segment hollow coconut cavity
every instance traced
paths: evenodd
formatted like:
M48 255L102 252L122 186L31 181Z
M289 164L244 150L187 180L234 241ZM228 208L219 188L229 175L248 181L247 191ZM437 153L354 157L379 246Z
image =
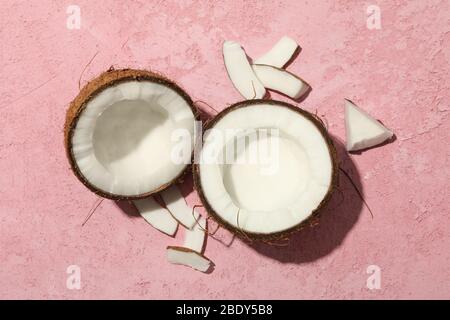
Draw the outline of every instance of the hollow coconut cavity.
M148 71L127 69L107 71L87 84L73 101L68 110L65 127L65 146L72 169L81 182L94 192L104 197L112 199L137 199L146 197L163 190L171 185L180 177L190 161L193 150L194 130L196 115L191 98L176 84L160 75ZM182 160L171 153L176 143L178 149L181 142L173 137L178 130L191 139L184 139L185 151Z
M288 103L271 100L247 100L231 106L220 113L206 125L203 144L198 163L194 164L193 169L195 186L206 209L217 221L238 235L247 237L253 240L273 240L280 239L299 229L311 218L317 215L327 202L337 182L337 166L336 153L330 137L321 122L313 115Z

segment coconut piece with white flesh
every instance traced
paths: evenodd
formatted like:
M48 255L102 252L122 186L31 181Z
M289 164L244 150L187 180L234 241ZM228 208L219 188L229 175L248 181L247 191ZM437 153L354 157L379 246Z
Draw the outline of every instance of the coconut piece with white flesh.
M172 154L173 147L181 142L172 140L172 133L176 130L185 130L193 136L196 115L192 100L183 90L174 83L160 75L155 74L149 71L124 69L107 71L86 85L71 104L67 113L65 129L65 144L68 157L73 171L80 181L92 191L104 197L116 200L144 198L157 193L175 183L189 164L183 161L174 161ZM193 137L191 141L186 141L187 150L193 151Z
M204 246L207 227L207 223L205 218L199 216L196 223L190 231L188 228L185 232L183 247L191 249L200 253L203 251Z
M199 214L187 205L185 199L176 185L174 185L161 193L161 196L165 203L167 208L175 219L185 227L190 230L195 224Z
M230 80L243 97L247 99L258 99L264 97L266 93L265 89L254 73L246 54L239 43L232 41L225 41L223 45L223 54L225 66Z
M212 266L212 262L207 258L198 252L194 250L188 248L173 246L167 246L167 258L170 263L188 266L196 270L203 272L207 272Z
M279 68L268 65L263 65L254 64L252 67L256 75L266 89L277 91L290 97L293 99L297 99L307 92L309 88L308 84L300 78L293 74L289 72Z
M355 105L352 101L345 99L345 113L346 135L346 147L348 151L355 151L369 148L380 144L392 138L393 132L387 128L378 121L372 117L366 112Z
M207 212L221 224L238 235L244 234L252 239L261 240L279 239L300 228L319 213L328 201L337 182L337 166L336 153L330 137L322 124L310 113L285 102L270 100L253 100L241 102L231 106L220 113L205 127L204 144L200 154L200 163L193 165L194 181L195 187ZM269 156L259 157L258 161L249 161L256 150L266 150ZM221 154L230 151L235 152L231 162L223 161ZM226 134L240 131L249 132L242 137ZM236 148L240 139L244 139L240 149ZM271 128L268 133L263 134L267 128ZM250 133L256 132L252 140Z
M172 216L167 209L162 207L152 198L148 198L146 199L134 200L133 202L139 212L144 219L151 225L158 230L170 236L174 236L177 230L178 223Z
M252 62L255 64L270 65L279 68L283 68L293 57L297 51L298 51L299 47L295 40L287 36L283 36L271 49L262 56L254 61Z

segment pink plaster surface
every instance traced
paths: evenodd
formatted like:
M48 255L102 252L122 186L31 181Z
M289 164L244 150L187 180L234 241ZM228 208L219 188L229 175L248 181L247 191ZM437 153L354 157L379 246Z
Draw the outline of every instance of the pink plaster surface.
M5 1L0 2L0 40L1 45L0 102L0 298L48 298L52 299L129 298L147 299L162 298L283 298L292 299L315 298L368 298L450 298L449 121L450 99L450 2L446 0L412 1L103 1ZM299 42L303 50L289 69L307 80L313 87L311 94L299 106L326 118L331 133L340 141L344 139L343 99L349 97L393 130L398 138L395 142L350 157L340 150L342 165L361 187L374 215L373 219L346 179L341 177L341 193L336 193L319 226L302 232L293 237L289 246L280 248L246 244L236 239L229 248L210 238L206 253L217 265L210 275L167 263L165 256L165 245L181 243L182 233L171 239L154 230L141 218L124 213L114 202L104 201L85 226L80 225L97 198L81 185L71 173L63 149L63 126L66 108L77 93L79 76L91 58L98 53L83 75L82 83L112 66L149 68L162 72L182 85L195 100L203 100L219 109L241 99L227 77L222 60L221 45L227 39L241 41L250 56L256 57L269 48L283 35L289 35ZM366 26L366 7L373 3L381 8L382 30L369 30ZM66 7L75 3L81 7L81 30L66 29ZM81 269L81 290L66 289L66 267L77 264ZM381 267L381 290L369 290L366 286L368 265ZM183 189L191 206L199 201L188 180ZM221 229L217 236L227 242L232 236Z

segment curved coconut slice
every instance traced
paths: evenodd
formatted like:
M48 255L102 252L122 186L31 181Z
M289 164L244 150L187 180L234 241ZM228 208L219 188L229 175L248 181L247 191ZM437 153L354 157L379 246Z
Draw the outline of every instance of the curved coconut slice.
M254 64L252 67L256 75L266 89L277 91L290 97L294 99L298 99L309 90L309 85L300 78L289 72L272 66L266 65L260 65Z
M346 99L345 104L346 141L346 147L348 151L354 151L369 148L384 142L393 137L393 132L388 129L379 122L364 111L356 106L352 101Z
M199 216L197 222L191 230L186 230L183 247L188 248L200 253L203 251L206 233L207 227L207 223L205 218Z
M204 137L204 144L200 154L200 163L193 166L194 180L195 186L207 211L222 224L239 235L243 233L254 239L276 239L300 228L309 218L318 213L330 197L337 180L337 167L335 150L325 128L312 114L284 102L269 100L254 100L240 102L222 111L207 125ZM230 150L233 155L230 159L226 157Z
M193 250L187 248L172 246L167 246L167 257L169 262L174 264L178 264L188 266L196 270L203 272L207 272L210 268L212 263L209 259L197 252Z
M172 155L173 146L181 142L172 140L172 134L178 130L189 133L193 137L195 119L193 103L187 94L173 82L151 72L140 70L113 70L104 73L86 85L71 104L67 114L65 129L65 145L72 169L81 182L94 192L104 197L114 199L137 199L146 197L167 188L179 178L188 164ZM188 150L193 151L193 139L185 142Z
M292 58L295 54L299 47L297 43L292 39L286 36L284 36L266 53L262 56L254 61L254 64L258 64L269 65L280 68L284 67Z
M196 220L200 215L192 209L187 206L185 199L180 192L177 186L173 186L168 189L162 192L161 195L168 209L174 218L185 227L190 230L196 223Z
M255 75L249 62L245 52L242 48L239 43L232 41L225 41L223 45L223 54L225 66L230 79L235 87L245 99L258 99L264 97L266 91L264 87Z
M133 202L136 207L143 218L151 225L155 228L164 233L170 236L174 236L177 230L178 223L165 208L162 208L152 197L147 199L135 200Z

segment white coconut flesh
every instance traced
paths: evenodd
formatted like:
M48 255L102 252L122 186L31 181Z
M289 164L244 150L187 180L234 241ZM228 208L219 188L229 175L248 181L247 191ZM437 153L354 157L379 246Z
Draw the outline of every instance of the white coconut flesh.
M161 195L167 208L175 219L188 229L191 229L195 224L199 214L187 205L185 199L180 192L177 186L171 186L171 187L162 192Z
M349 100L345 100L345 112L346 134L346 147L348 151L355 151L372 147L380 144L392 138L393 132L388 129L362 109L358 108L354 103Z
M289 72L272 66L266 65L260 65L254 64L252 67L254 72L265 88L270 90L274 90L284 94L294 99L298 99L304 94L306 93L309 87L303 80Z
M252 63L257 64L270 65L278 68L282 68L284 66L291 60L298 48L298 44L291 37L283 36L271 49L259 58Z
M197 252L201 253L204 247L204 245L207 227L207 223L205 218L198 216L198 220L191 230L187 229L185 232L183 247L188 248Z
M172 133L176 130L185 130L193 138L194 126L194 115L189 105L183 97L170 87L152 81L135 81L131 80L106 88L89 101L79 118L72 139L72 150L74 159L81 173L95 188L112 194L126 196L135 196L151 192L170 182L179 175L187 165L174 160L171 155L171 150L175 143L181 143L172 139ZM193 141L188 141L187 151L193 149Z
M282 105L260 102L260 103L234 109L225 115L205 134L199 167L199 179L204 197L214 212L229 225L247 232L262 234L270 234L284 231L296 226L309 217L320 204L329 191L332 182L333 160L327 142L317 127L305 116ZM235 137L229 134L230 130L250 130L266 133L268 128L280 133L274 135L258 134L258 139L248 139L244 136L236 139L247 139L245 150L236 155L234 163L223 163L222 151ZM248 161L257 149L269 151L269 156L257 157L258 161ZM267 148L267 139L276 146ZM218 159L215 164L212 160L216 154Z
M209 270L212 264L210 260L199 253L195 251L186 248L178 247L167 247L167 258L170 263L188 266L198 271L205 272Z
M177 230L178 223L171 215L167 209L163 208L152 198L145 199L135 200L133 202L142 217L151 225L158 230L170 236L174 236Z
M243 97L247 99L259 99L265 96L266 90L254 73L245 52L239 43L232 41L225 41L223 45L223 54L225 66L230 79L233 84Z

